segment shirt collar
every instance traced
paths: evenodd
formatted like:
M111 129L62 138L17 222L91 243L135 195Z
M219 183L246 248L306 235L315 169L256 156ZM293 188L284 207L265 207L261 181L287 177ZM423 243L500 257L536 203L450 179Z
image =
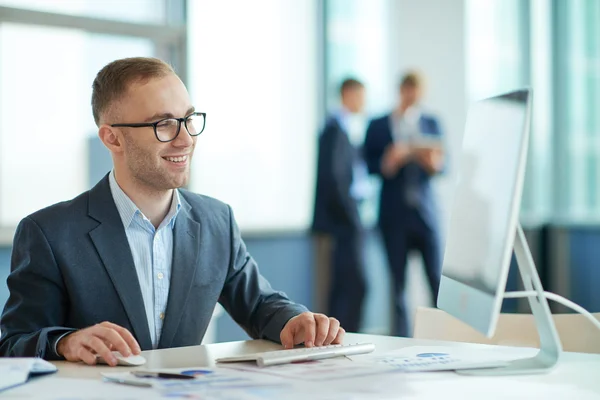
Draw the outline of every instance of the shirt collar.
M334 114L337 121L341 128L347 133L348 133L348 119L351 115L350 111L345 108L345 107L341 106L339 110Z
M162 223L160 224L159 229L164 225L169 224L170 228L173 229L175 224L175 221L181 207L181 203L178 189L174 189L173 193L171 205L169 211L166 216Z
M128 228L132 222L136 214L144 215L135 204L119 186L114 175L114 171L113 169L109 175L109 183L112 195L124 227ZM174 190L171 205L169 211L158 229L159 229L168 223L173 230L175 220L181 207L181 202L178 190Z

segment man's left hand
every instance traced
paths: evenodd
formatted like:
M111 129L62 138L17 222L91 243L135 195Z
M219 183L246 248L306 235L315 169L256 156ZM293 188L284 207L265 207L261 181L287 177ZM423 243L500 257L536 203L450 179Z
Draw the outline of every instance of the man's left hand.
M287 349L292 348L296 345L302 343L307 347L320 346L332 344L340 344L342 343L345 332L337 319L328 317L323 314L309 312L305 312L290 319L281 331L280 338L282 345Z
M416 157L417 161L424 167L427 172L431 175L435 174L439 172L443 169L443 153L441 149L421 149L416 152Z

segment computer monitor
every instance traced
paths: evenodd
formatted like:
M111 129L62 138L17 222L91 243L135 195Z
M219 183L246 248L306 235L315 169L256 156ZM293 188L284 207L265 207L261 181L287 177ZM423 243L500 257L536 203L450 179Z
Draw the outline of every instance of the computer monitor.
M543 290L518 220L525 170L530 129L531 93L527 88L485 99L474 103L470 108L467 119L458 169L458 179L450 212L450 218L446 233L442 274L437 303L438 307L490 337L494 334L503 299L509 297L505 292L508 273L514 248L520 272L527 290L523 297L529 297L540 333L542 348L546 347L550 354L540 366L539 360L516 369L543 369L555 364L560 352L560 344Z

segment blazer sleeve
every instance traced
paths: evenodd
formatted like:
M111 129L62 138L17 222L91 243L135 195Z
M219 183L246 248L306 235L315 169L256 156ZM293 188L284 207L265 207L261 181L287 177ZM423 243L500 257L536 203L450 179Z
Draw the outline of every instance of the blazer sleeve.
M65 333L75 329L59 326L64 322L68 302L63 280L49 243L43 232L35 221L28 217L20 222L16 232L12 251L11 270L7 280L9 296L0 320L0 356L29 357L39 357L51 360L60 358L54 351L55 341Z
M308 310L302 305L292 302L283 292L275 291L268 282L260 273L256 262L249 254L243 241L232 211L229 206L229 214L231 245L230 263L228 273L219 301L236 322L254 339L266 339L280 343L280 331L290 319Z
M377 121L371 121L368 126L363 147L363 152L366 164L370 173L381 175L381 163L384 151L387 144L381 137L382 136Z
M343 144L344 133L332 127L327 130L323 133L321 151L323 151L325 162L323 163L324 171L322 171L325 184L324 187L328 192L328 205L333 213L335 213L340 220L352 226L360 226L360 219L356 202L351 196L350 189L351 182L344 178L348 169L352 169L353 160L343 157L348 154L343 150L344 142Z
M434 117L430 117L430 133L437 136L440 141L441 141L444 160L442 166L441 170L435 173L434 175L440 174L444 174L447 170L448 166L448 156L446 146L443 145L444 139L443 130L440 123L438 119Z

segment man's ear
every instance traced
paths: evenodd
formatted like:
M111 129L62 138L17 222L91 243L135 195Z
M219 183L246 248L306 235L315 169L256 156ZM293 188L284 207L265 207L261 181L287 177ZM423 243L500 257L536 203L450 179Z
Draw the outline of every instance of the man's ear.
M119 131L106 124L102 124L99 128L98 134L100 139L107 148L113 153L119 153L123 152L123 140L122 136Z

